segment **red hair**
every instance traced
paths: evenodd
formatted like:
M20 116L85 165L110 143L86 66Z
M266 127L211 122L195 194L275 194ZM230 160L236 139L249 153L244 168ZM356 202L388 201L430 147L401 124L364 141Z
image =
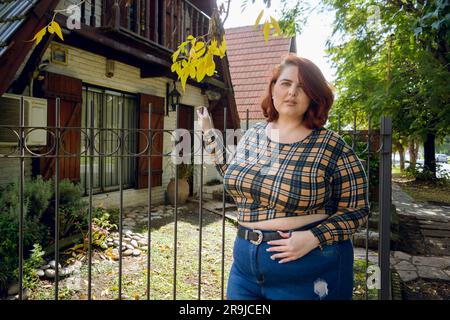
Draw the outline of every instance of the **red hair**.
M271 122L278 119L278 113L273 104L272 95L272 86L278 79L285 67L290 66L297 66L299 73L299 80L303 86L303 90L310 99L310 103L307 110L304 115L303 124L310 129L318 129L324 126L328 118L328 114L334 100L334 96L330 85L326 80L319 68L312 62L305 58L299 57L294 54L290 54L283 58L282 62L273 69L273 73L262 100L261 105L262 111L268 122Z

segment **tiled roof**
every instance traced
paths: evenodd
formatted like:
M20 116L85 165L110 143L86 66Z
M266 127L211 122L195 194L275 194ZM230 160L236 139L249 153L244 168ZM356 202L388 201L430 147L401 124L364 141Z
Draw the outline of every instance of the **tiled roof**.
M238 112L241 120L246 120L246 110L249 109L249 119L260 119L264 118L260 108L260 100L266 88L273 67L280 62L281 58L290 52L291 48L291 41L295 41L295 39L270 36L269 41L265 43L262 31L262 24L256 29L252 26L239 27L226 29L227 53Z
M0 2L0 56L6 51L9 41L25 20L29 11L39 0L4 0Z

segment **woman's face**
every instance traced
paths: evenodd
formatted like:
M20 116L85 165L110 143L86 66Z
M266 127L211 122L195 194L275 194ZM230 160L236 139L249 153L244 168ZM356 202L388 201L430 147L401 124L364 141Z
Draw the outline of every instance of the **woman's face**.
M287 65L281 73L277 81L272 86L272 94L274 106L280 116L296 117L303 120L303 116L307 110L310 102L309 98L303 90L303 88L299 81L299 72L298 67Z

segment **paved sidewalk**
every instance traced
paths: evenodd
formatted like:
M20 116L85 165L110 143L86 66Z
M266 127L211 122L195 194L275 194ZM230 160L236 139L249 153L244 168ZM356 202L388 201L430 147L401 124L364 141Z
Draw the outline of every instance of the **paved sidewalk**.
M425 279L450 281L450 206L439 206L426 203L417 202L402 190L399 185L393 182L392 187L392 201L396 208L399 219L400 237L400 245L403 246L408 253L400 251L395 251L391 252L391 264L399 274L403 282L411 281L421 278ZM420 255L414 252L422 252Z
M397 183L393 182L392 185L392 202L396 207L399 213L420 217L427 217L425 218L446 222L450 222L450 206L440 206L424 203L415 202L408 194L403 191Z

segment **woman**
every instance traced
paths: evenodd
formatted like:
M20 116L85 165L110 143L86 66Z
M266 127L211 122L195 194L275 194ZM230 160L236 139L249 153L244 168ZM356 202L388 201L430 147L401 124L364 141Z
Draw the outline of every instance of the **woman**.
M309 60L290 54L275 68L266 93L261 105L266 121L257 123L246 132L238 143L236 156L226 164L219 160L220 155L214 151L220 146L209 134L214 125L205 107L196 109L205 135L206 146L222 176L225 189L235 199L239 213L238 217L239 227L234 246L233 261L227 287L227 299L351 299L353 286L353 248L350 238L359 226L365 223L369 212L367 179L362 165L354 152L337 133L322 127L326 122L333 100L333 93L318 67ZM260 160L268 149L276 150L276 159L272 156L269 167ZM239 154L245 154L247 159L237 158ZM267 148L262 147L261 141L267 141Z

